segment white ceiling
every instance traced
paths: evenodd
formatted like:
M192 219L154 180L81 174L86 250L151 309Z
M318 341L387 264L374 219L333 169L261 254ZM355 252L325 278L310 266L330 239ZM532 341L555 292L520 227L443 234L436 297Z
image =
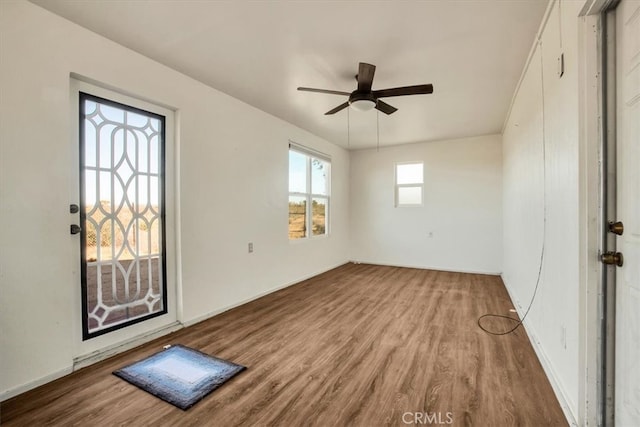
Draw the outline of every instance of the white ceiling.
M347 147L347 109L328 117L323 113L347 100L340 96L296 91L298 85L350 92L356 88L355 76L359 61L377 65L373 89L429 83L434 85L434 94L388 98L384 100L400 110L391 115L379 114L379 145L387 145L500 133L515 88L546 7L548 0L324 1L250 1L140 0L136 1L76 0L31 0L36 4L247 103L340 145ZM350 110L350 148L372 147L377 143L376 110L365 112Z

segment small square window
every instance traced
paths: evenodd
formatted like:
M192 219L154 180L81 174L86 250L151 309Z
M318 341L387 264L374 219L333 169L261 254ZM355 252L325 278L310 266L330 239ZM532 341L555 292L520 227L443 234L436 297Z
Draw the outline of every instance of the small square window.
M396 180L395 187L396 187L395 198L396 207L413 206L422 206L423 202L424 167L422 162L413 162L409 163L400 163L396 164L395 176Z
M414 186L410 187L398 187L398 205L422 205L422 186Z
M405 164L397 164L397 181L396 183L400 185L405 184L423 184L423 163L409 163Z

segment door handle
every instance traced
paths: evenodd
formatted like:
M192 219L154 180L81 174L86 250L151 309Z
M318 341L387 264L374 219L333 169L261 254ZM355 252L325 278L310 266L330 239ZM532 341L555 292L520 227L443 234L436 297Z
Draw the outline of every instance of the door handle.
M624 231L624 226L622 222L620 221L615 222L611 221L608 224L608 231L617 235L622 235Z
M81 229L81 228L79 225L73 224L70 227L70 232L72 235L80 233Z
M616 265L619 267L623 266L624 260L622 253L618 252L606 252L602 254L601 254L600 258L602 263L609 265Z

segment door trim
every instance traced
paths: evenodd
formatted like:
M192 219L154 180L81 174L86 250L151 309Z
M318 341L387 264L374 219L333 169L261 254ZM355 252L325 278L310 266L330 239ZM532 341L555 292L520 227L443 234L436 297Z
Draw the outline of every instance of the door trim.
M111 351L117 347L118 352L127 350L128 343L142 344L151 335L159 336L181 327L178 317L180 311L178 290L179 286L178 265L179 231L176 220L178 215L177 197L176 190L178 182L176 172L177 146L175 138L176 126L176 111L161 103L150 101L146 98L132 95L124 91L117 90L113 87L76 74L70 74L70 107L73 112L69 126L72 149L72 179L70 183L70 203L79 203L79 169L78 165L79 153L79 91L161 114L166 117L165 176L166 269L167 285L167 313L93 338L89 340L82 340L82 299L80 294L81 270L80 245L77 238L72 238L70 251L73 259L74 283L70 286L75 309L73 315L74 368L84 360L94 358L103 353L116 354Z
M602 195L601 214L604 221L601 228L601 249L600 254L610 251L616 252L616 236L608 232L607 225L608 221L616 221L617 215L616 173L617 165L616 104L616 23L615 8L618 2L609 3L602 17L602 58L603 104L602 108L603 140L601 169L602 183ZM602 293L602 322L603 336L601 352L603 356L601 392L602 398L601 404L602 426L614 426L615 414L615 356L616 302L616 266L609 265L601 267Z
M607 101L607 91L605 85L607 51L605 33L607 11L611 10L617 5L617 0L586 0L580 14L580 48L579 61L580 83L580 166L581 170L580 187L580 281L581 285L580 300L580 341L579 424L589 426L610 425L612 403L609 392L612 388L610 368L606 368L607 360L612 360L606 349L611 345L611 340L607 340L607 326L614 323L605 320L605 313L612 315L611 309L607 311L607 302L612 300L606 296L606 270L598 257L605 249L607 217L606 200L611 198L606 189L607 183L616 182L607 177L607 170L605 166L607 129L606 117Z

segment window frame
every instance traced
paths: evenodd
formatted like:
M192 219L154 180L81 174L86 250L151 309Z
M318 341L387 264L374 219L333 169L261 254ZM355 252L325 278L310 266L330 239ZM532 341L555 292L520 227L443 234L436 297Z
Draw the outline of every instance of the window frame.
M290 242L304 241L310 239L324 238L330 235L331 189L331 157L325 154L291 142L289 144L288 156L292 151L305 157L305 171L306 175L305 188L305 192L300 192L290 191L290 175L288 181L289 188L288 195L288 201L292 197L299 197L305 199L305 236L298 238L294 238L288 237ZM326 166L326 194L313 193L313 181L312 166L314 159L323 162ZM325 202L325 233L313 235L313 200L322 198ZM291 171L291 164L289 161L288 165L289 175Z
M395 206L396 208L413 207L420 207L424 206L424 190L425 174L424 161L407 161L403 162L396 162L394 165L394 190ZM405 165L422 165L422 182L418 183L410 183L398 184L398 171L399 167ZM420 203L400 203L400 194L400 188L420 188Z

